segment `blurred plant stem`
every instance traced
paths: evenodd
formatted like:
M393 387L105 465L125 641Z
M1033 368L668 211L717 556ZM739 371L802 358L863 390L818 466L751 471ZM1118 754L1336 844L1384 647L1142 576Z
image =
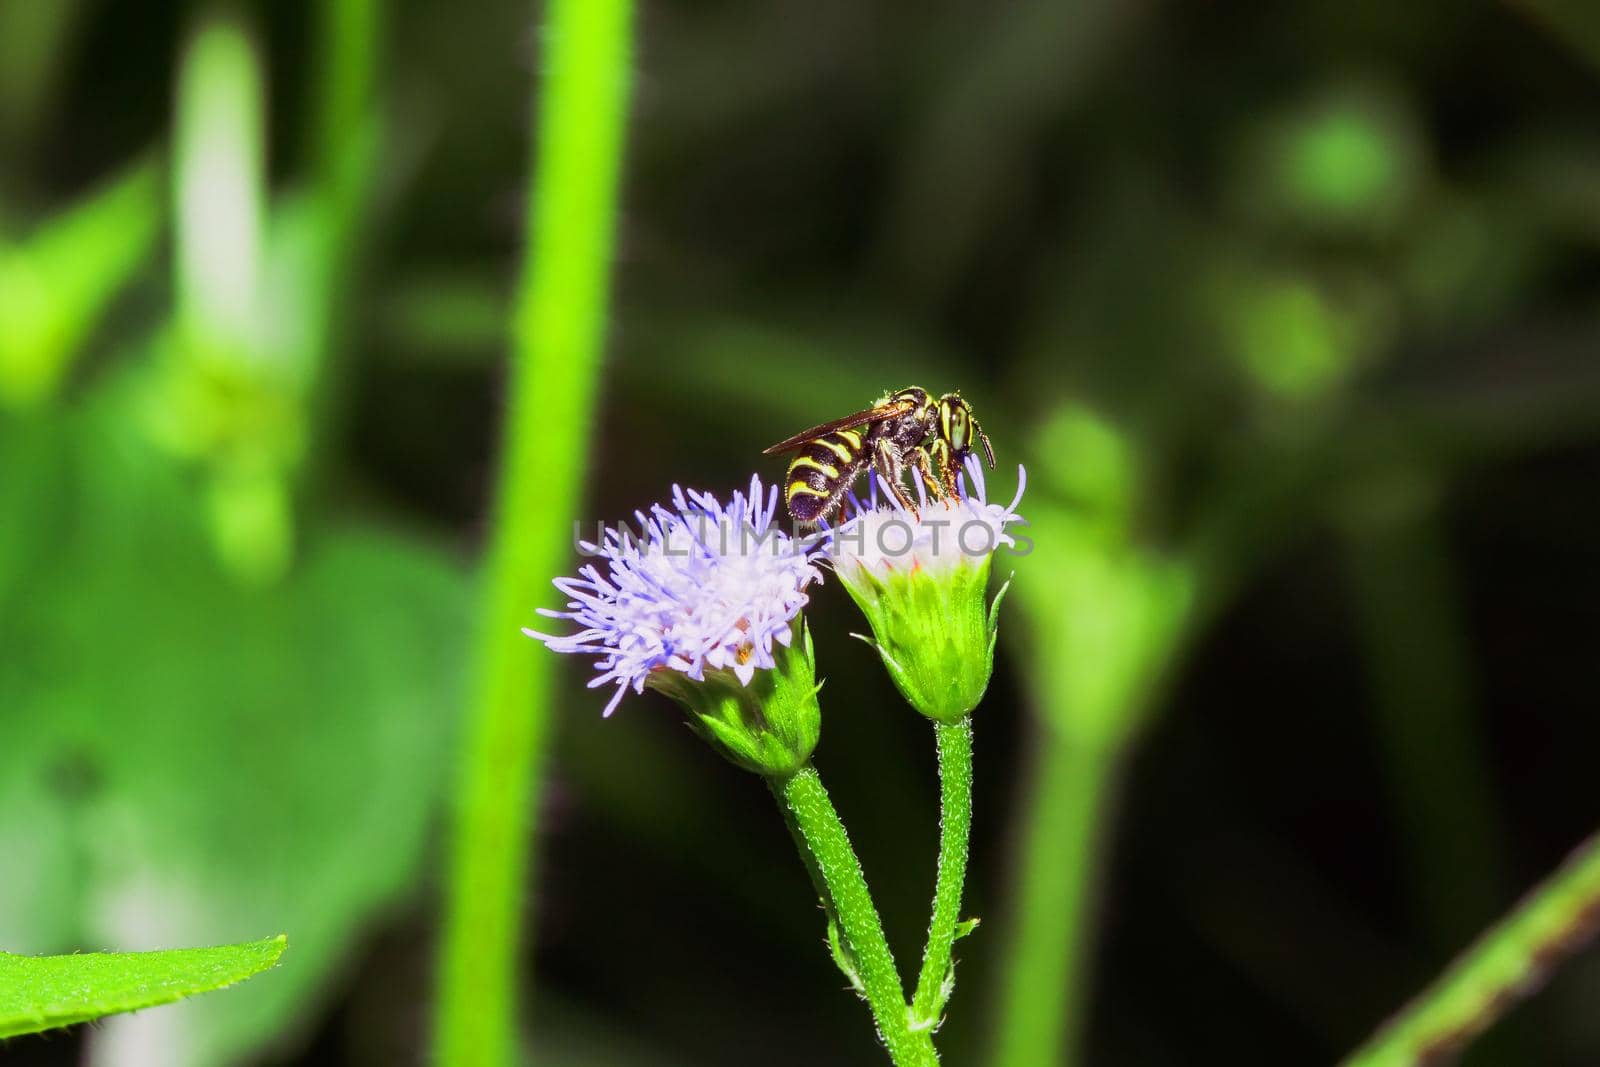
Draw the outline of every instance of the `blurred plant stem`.
M1404 838L1402 851L1416 920L1436 949L1457 945L1493 917L1505 878L1497 847L1503 838L1490 785L1490 764L1475 705L1450 556L1437 512L1438 487L1427 476L1399 473L1383 479L1356 500L1345 520L1345 543L1358 624L1372 678L1374 720Z
M569 527L580 501L604 336L609 273L630 78L632 13L628 0L553 0L547 9L545 79L537 96L536 177L530 188L527 249L514 316L511 390L487 568L477 692L462 753L439 970L434 1041L435 1061L455 1067L502 1067L517 1061L518 960L522 947L522 921L533 882L528 828L548 726L555 663L519 632L533 607L549 596L551 580L569 555Z
M1537 991L1558 965L1585 945L1600 927L1600 834L1587 840L1548 880L1534 890L1509 916L1488 931L1429 988L1344 1062L1344 1067L1403 1067L1451 1060L1471 1041L1519 1001Z
M301 176L275 200L268 195L263 54L252 30L224 5L202 18L185 50L178 90L174 174L176 223L175 322L153 381L149 421L154 436L173 452L205 465L212 534L222 560L237 578L266 585L285 576L294 556L296 495L309 457L329 453L315 438L325 425L344 361L334 359L363 253L381 125L375 104L380 0L333 0L318 7L319 81Z
M1017 918L1010 933L998 1039L991 1062L994 1067L1035 1067L1040 1064L1069 1064L1075 1061L1087 995L1086 962L1092 950L1090 934L1094 890L1099 874L1116 780L1116 754L1082 743L1041 723L1028 781L1018 878Z
M973 728L970 714L952 723L934 722L941 784L940 846L934 899L921 970L912 1003L913 1025L930 1030L938 1025L953 984L953 942L961 936L960 910L967 868L972 817L973 765Z
M281 267L277 280L287 290L286 302L303 310L305 320L298 339L308 349L304 362L316 370L317 388L309 395L309 457L326 454L317 439L331 433L330 416L339 408L352 360L335 358L347 333L348 312L369 249L377 166L385 128L377 91L379 61L382 54L383 4L380 0L331 0L318 6L319 89L307 132L307 192L287 206L279 236Z
M1046 423L1036 443L1031 511L1034 552L1018 559L1018 597L1025 616L1026 659L1040 737L1038 756L1021 803L1021 837L993 1052L991 1067L1024 1067L1075 1063L1088 984L1084 964L1090 949L1095 882L1104 859L1107 813L1114 802L1118 764L1139 734L1157 684L1165 675L1194 616L1194 578L1191 566L1161 558L1136 544L1132 520L1139 477L1131 445L1114 427L1086 411L1068 406Z
M326 185L338 185L337 176L347 170L352 138L364 136L372 124L382 29L382 3L378 0L335 0L318 6L318 36L321 51L318 102L309 132L309 155L312 168Z
M880 1037L897 1067L931 1067L940 1063L928 1030L913 1030L901 980L860 865L846 831L815 768L807 766L786 780L769 782L803 841L806 865L825 888L824 900L849 947L855 980L872 1011Z
M208 518L213 542L224 565L238 579L252 585L269 585L283 578L292 562L295 533L289 484L303 451L303 397L310 375L302 353L279 336L296 321L295 308L279 307L266 287L270 264L267 191L264 59L253 29L227 5L207 5L183 49L176 99L173 176L175 311L163 358L156 370L147 411L149 430L162 447L205 467Z

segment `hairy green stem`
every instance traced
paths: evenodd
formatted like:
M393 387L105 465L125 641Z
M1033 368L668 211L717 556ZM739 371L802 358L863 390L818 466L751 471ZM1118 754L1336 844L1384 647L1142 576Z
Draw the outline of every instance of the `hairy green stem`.
M956 939L968 859L972 811L973 765L973 728L970 714L952 723L935 723L935 729L941 784L941 834L935 892L926 947L912 1006L913 1026L929 1030L937 1025L953 984L953 944Z
M807 871L826 919L828 944L836 964L845 975L855 990L864 995L865 991L853 952L843 934L832 894L793 811L783 795L780 781L768 777L767 781L773 792L793 841Z
M929 1034L911 1030L902 983L865 878L847 833L815 768L808 765L786 780L772 782L773 789L792 816L816 870L833 905L843 937L850 947L863 992L892 1061L899 1067L929 1067L939 1062Z
M1094 889L1109 802L1115 787L1115 755L1047 727L1030 782L1017 883L1018 907L1009 936L1009 967L1002 990L992 1067L1039 1067L1042 1063L1066 1067L1076 1061L1085 1003Z
M1529 894L1510 915L1488 931L1429 988L1344 1062L1345 1067L1403 1067L1447 1061L1516 1003L1536 990L1559 964L1589 941L1600 927L1600 836L1590 837L1551 877Z
M514 318L511 393L487 572L476 696L463 749L439 973L433 1059L453 1067L499 1067L516 1062L517 961L532 875L528 821L534 800L551 699L554 661L519 633L534 607L550 596L549 581L569 555L570 524L579 503L601 355L630 72L632 16L629 0L552 0L548 6L544 89L538 94L537 180L530 195L529 240Z

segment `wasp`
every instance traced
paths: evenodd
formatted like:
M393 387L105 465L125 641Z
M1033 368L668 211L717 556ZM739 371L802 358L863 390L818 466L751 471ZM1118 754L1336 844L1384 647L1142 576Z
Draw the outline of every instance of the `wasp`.
M798 451L787 471L785 501L794 520L809 524L823 521L838 509L848 491L869 467L877 472L907 510L916 515L917 509L902 479L908 466L917 473L933 498L960 497L959 471L975 444L980 445L991 469L995 463L992 447L965 400L954 391L936 399L923 388L912 386L886 395L872 407L806 430L764 450L764 455Z

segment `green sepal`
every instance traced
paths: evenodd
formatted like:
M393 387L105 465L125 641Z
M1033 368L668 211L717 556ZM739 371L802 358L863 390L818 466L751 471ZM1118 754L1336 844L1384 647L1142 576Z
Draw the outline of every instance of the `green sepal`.
M927 1030L936 1031L942 1023L945 1007L955 988L955 963L953 959L942 979L938 990L934 996L928 1016L918 1018L914 1009L908 1009L908 1025L914 1030ZM970 935L980 924L980 919L975 917L957 923L954 929L952 940L956 941Z
M853 990L859 995L864 997L866 992L854 955L840 933L837 921L830 916L827 926L827 936L830 952L835 963L848 980Z
M913 1028L932 1029L936 1030L942 1021L945 1007L955 988L955 967L953 959L941 982L933 1001L930 1016L925 1019L913 1019ZM956 923L951 940L957 941L970 935L980 924L980 918L975 917Z
M999 608L1015 576L1013 572L1001 586L990 603L987 619L987 625L992 637L997 633Z
M974 710L984 695L992 673L1000 602L1009 586L1009 578L990 603L985 601L992 556L937 573L922 569L877 574L860 567L837 567L841 583L866 616L872 636L855 635L873 647L904 698L920 713L939 722L952 723Z
M661 670L652 674L646 684L676 700L689 712L688 724L694 732L734 764L767 777L786 778L807 764L820 736L820 710L815 696L821 685L815 680L812 642L802 617L795 618L789 646L774 646L775 668L757 670L748 685L741 682L731 669L706 670L700 681L677 671Z

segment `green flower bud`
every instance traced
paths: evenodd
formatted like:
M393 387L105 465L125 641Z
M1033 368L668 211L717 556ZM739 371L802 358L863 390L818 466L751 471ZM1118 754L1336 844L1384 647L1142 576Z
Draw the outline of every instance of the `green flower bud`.
M969 463L978 494L957 500L925 501L917 513L895 505L864 510L833 534L834 571L868 620L872 637L860 636L875 648L903 696L920 713L939 722L954 722L974 710L983 697L992 673L999 608L1006 586L989 602L987 590L995 550L1018 543L1005 527L1022 521L1014 510L1026 478L1020 467L1018 496L1009 507L987 503L980 469Z

